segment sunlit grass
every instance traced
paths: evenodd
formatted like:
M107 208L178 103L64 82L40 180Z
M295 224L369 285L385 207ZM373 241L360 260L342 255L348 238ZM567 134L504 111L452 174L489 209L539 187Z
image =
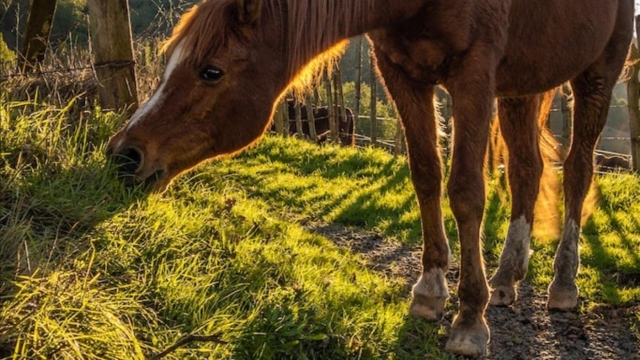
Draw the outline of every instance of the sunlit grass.
M390 156L381 150L368 148L363 151L325 147L318 149L308 143L277 137L266 139L261 146L234 159L222 162L220 166L203 170L225 178L247 189L249 197L260 198L277 212L289 212L312 219L358 226L383 233L408 245L415 245L421 242L418 208L405 159ZM640 200L640 180L637 175L611 174L596 177L599 205L584 226L581 241L582 270L578 277L578 283L585 298L617 304L640 300L640 289L637 285L640 277ZM496 267L508 227L509 213L509 196L503 187L504 179L498 175L489 179L484 227L485 258L491 266ZM531 260L529 279L541 291L545 291L553 276L552 262L558 239L549 240L545 238L532 240L534 254ZM455 255L458 249L455 225L446 197L443 201L446 229ZM542 230L549 224L540 223L535 225ZM555 216L562 216L561 208ZM635 285L627 286L634 279Z

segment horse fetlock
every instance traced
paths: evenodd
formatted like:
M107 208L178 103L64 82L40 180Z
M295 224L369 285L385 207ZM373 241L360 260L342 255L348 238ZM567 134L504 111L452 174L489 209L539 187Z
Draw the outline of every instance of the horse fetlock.
M510 225L504 247L501 254L498 273L510 274L509 278L513 281L517 282L525 278L528 268L529 260L532 253L530 249L531 229L531 223L523 216L516 220L512 221Z
M482 316L479 317L469 325L469 321L464 321L459 315L454 321L450 333L449 339L446 345L446 350L453 353L469 357L477 357L485 355L487 351L487 347L490 337L489 329Z
M431 321L436 321L440 319L444 311L444 305L448 297L448 291L447 282L442 269L438 268L434 268L425 272L414 286L412 290L413 299L410 309L410 313L415 316L421 317Z
M516 281L513 275L509 275L507 271L503 271L503 267L500 267L494 276L489 280L490 290L490 296L489 305L494 306L509 306L515 301L517 294L515 286Z
M494 306L508 306L513 304L517 296L517 292L514 285L503 285L501 286L492 286L492 289L490 295L489 305Z
M554 279L550 285L548 291L548 298L547 307L549 310L566 311L571 311L578 307L578 287L572 282L565 282Z

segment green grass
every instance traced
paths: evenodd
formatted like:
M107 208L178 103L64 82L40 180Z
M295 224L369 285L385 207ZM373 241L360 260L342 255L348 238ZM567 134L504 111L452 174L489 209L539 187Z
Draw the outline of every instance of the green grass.
M120 185L103 157L106 141L124 119L114 115L83 111L72 105L60 110L43 103L17 103L3 97L0 102L0 359L143 359L170 346L187 334L216 335L229 344L192 343L168 355L169 359L357 359L448 359L440 344L445 328L407 317L409 301L405 278L391 278L368 269L367 260L304 228L306 221L325 221L378 231L409 246L421 243L418 211L405 161L374 149L357 150L315 146L293 139L267 138L258 146L237 157L205 165L180 177L164 195L145 196L140 189L126 189ZM635 175L609 175L598 178L601 203L583 229L582 270L578 280L583 294L594 303L620 305L640 301L640 287L629 279L640 277L640 179ZM489 188L485 224L485 254L491 266L497 262L508 216L508 197L497 185L501 179L493 179ZM552 276L550 265L557 241L535 241L529 279L542 292ZM455 226L445 200L445 224L455 254L457 249Z

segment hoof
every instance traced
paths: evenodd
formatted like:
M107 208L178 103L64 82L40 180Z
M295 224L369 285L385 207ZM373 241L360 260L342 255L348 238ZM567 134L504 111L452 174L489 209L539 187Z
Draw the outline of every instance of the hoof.
M558 285L554 280L549 287L548 291L549 295L547 305L548 310L563 311L571 311L577 308L578 304L578 287L574 284L562 286Z
M437 298L433 297L429 298L418 294L414 294L410 309L410 314L417 317L423 318L430 321L437 321L441 319L444 311L444 307L447 297L439 297Z
M436 321L442 318L444 310L444 305L448 297L448 293L447 282L442 269L435 268L425 272L414 286L412 290L413 298L410 310L410 314L432 321Z
M452 328L449 339L446 345L446 350L452 353L469 357L478 357L486 355L487 345L489 341L489 331L487 326L484 323L483 326L469 330L457 330Z
M489 302L489 305L494 306L509 306L513 304L516 298L517 293L514 286L497 286L492 289Z

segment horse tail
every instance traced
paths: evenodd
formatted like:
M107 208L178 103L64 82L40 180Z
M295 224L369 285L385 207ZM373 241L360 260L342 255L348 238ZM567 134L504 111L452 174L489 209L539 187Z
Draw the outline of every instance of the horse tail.
M636 65L640 62L640 52L639 45L634 41L638 41L634 39L630 45L628 54L623 69L620 74L618 82L626 82L630 80L633 76L635 72Z
M561 229L560 192L561 185L556 169L555 171L556 164L563 162L566 155L564 149L557 141L547 124L555 95L558 90L554 88L542 94L539 107L537 121L540 134L539 148L543 162L543 168L538 196L534 210L535 218L533 234L536 238L543 240L551 240L559 238Z
M560 227L560 218L559 201L560 181L554 169L555 164L562 161L564 157L563 152L547 125L548 120L556 90L556 88L540 94L537 116L537 122L540 134L539 143L540 156L543 162L543 169L540 181L539 194L535 206L534 212L535 223L546 224L542 226L534 226L534 234L535 238L552 239L559 237ZM488 169L491 175L500 177L500 184L506 183L506 172L502 167L508 164L509 155L507 146L502 136L499 124L499 114L496 110L490 131L489 147L487 157Z

